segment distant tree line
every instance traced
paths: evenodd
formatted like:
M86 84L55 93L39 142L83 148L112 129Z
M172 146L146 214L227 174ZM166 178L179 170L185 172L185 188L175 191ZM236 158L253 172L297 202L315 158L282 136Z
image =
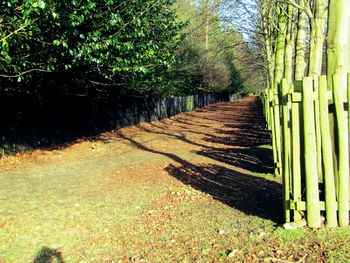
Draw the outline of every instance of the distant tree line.
M249 92L264 88L263 69L260 65L262 59L256 57L261 51L254 46L250 40L244 37L245 31L240 29L238 25L243 21L232 16L240 16L243 12L241 3L236 1L228 0L202 0L198 1L190 0L178 0L174 6L181 21L185 21L186 25L182 30L184 37L177 50L177 54L179 65L175 68L177 76L180 76L179 82L182 87L193 88L204 91L221 91L226 90L230 92ZM192 83L187 87L186 83Z

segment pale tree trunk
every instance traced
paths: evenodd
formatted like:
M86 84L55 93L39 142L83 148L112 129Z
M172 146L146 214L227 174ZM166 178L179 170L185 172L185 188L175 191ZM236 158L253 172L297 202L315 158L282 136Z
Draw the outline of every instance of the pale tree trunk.
M314 0L314 14L310 21L311 23L310 49L309 66L308 75L314 78L315 83L315 87L318 87L318 77L322 74L323 58L323 53L326 35L325 34L326 26L328 15L328 0ZM317 172L319 177L321 181L323 180L322 171L321 139L321 134L319 118L319 111L317 110L315 112L316 138L317 154ZM315 105L316 109L320 108L319 107L319 101L315 99Z
M274 121L275 127L275 135L276 141L275 143L277 156L278 174L283 176L281 167L282 163L282 138L281 127L280 110L278 96L278 87L283 77L284 71L284 60L286 25L286 16L285 12L280 8L284 8L283 5L276 4L276 12L278 16L278 30L275 47L275 70L273 91L275 104L273 108ZM284 193L284 198L285 218L286 222L290 222L290 212L286 205L289 193Z
M209 0L206 0L205 3L205 50L208 50L209 40Z
M274 26L274 17L272 13L275 12L274 7L269 2L265 1L261 1L260 4L259 9L261 17L260 18L260 27L263 34L262 42L264 47L266 61L268 68L267 66L268 75L267 73L268 85L268 89L272 89L274 85L274 77L275 57L275 53L273 49L273 44L275 40L274 37L275 30Z
M279 30L277 35L276 44L275 66L274 83L274 87L277 91L277 86L281 81L283 77L284 71L284 63L285 45L286 23L286 16L283 10L280 9L284 7L279 6L281 5L276 5L276 12L278 16L278 28Z
M343 124L346 123L347 116L342 116L343 105L346 100L347 85L346 73L350 71L350 6L348 0L330 0L329 9L328 31L327 40L328 47L327 51L328 65L328 87L333 90L334 98L336 109L336 120L331 120L331 125L334 125L335 134L338 139L333 141L336 145L335 149L337 154L334 156L335 164L335 172L337 180L338 198L338 213L340 226L347 226L349 223L349 150L348 126ZM337 84L332 87L336 78ZM341 74L334 78L335 73Z
M266 61L268 65L268 82L269 88L272 88L274 83L274 53L272 52L271 37L266 27L268 27L267 26L266 22L264 25L264 38Z
M269 54L268 64L269 80L269 84L270 88L272 88L274 84L274 74L275 58L275 53L271 51L271 46L269 46L269 50L267 51Z
M308 17L306 13L302 10L299 10L298 19L298 28L297 35L295 53L296 51L295 66L295 78L296 80L300 80L305 76L306 64L305 58L307 46L306 39L307 35L308 23ZM300 6L304 7L305 3L304 0L300 0L299 3Z
M329 15L328 32L327 41L328 47L327 51L328 67L328 76L331 76L341 70L344 72L350 72L350 4L348 0L331 0L329 8Z
M314 9L314 16L311 20L311 28L310 49L310 53L309 66L308 75L313 77L320 76L322 72L322 65L323 49L325 41L325 34L327 19L327 0L317 0L313 3L315 4Z
M284 73L284 78L285 78L290 82L292 81L293 77L293 61L294 43L294 38L290 39L286 39L285 53L284 62L285 60Z
M285 41L286 41L285 45L284 66L284 77L290 82L292 81L293 75L293 58L295 43L295 32L294 21L292 21L294 17L294 8L292 5L288 5L287 9L288 19L288 23L286 23L287 27L286 30L286 34Z

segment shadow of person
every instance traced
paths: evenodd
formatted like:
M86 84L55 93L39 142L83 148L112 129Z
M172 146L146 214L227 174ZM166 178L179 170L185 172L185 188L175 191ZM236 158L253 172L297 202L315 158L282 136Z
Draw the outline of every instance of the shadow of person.
M239 210L248 215L253 215L262 218L270 220L278 224L282 222L282 209L281 205L282 201L282 189L281 184L259 177L252 176L238 172L220 165L204 164L189 164L178 166L170 164L165 169L170 175L199 191L204 192L210 195L215 199L231 207Z
M43 247L37 254L33 262L34 263L64 263L63 256L62 258L62 253L58 250L49 248L47 247Z

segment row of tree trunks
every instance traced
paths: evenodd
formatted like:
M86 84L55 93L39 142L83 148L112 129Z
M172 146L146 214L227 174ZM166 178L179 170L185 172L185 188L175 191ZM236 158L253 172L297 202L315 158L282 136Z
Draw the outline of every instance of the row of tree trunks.
M300 151L300 161L304 163L310 149L315 146L316 155L313 159L312 171L305 164L304 174L314 174L314 179L320 183L328 184L328 189L333 188L329 183L329 177L325 176L330 169L334 169L335 186L337 194L336 198L343 201L338 203L338 209L339 225L344 226L349 224L349 203L350 199L349 186L349 176L344 176L344 173L349 174L349 165L345 166L344 160L348 160L349 138L345 139L343 131L349 129L344 121L340 121L344 116L341 104L337 104L335 100L340 101L347 94L346 73L350 71L350 6L347 0L258 0L261 14L261 24L263 35L262 42L265 48L269 85L267 94L271 94L272 111L266 111L269 115L269 127L272 131L272 138L277 175L281 175L284 180L284 184L290 184L283 174L288 168L283 166L287 165L295 156L282 156L289 152L282 148L289 144L293 149L293 138L285 138L284 126L286 125L282 108L286 110L282 97L290 92L288 85L281 85L283 77L290 83L310 77L302 87L311 87L311 91L301 90L304 111L311 104L316 109L320 109L329 104L329 100L314 100L314 94L324 93L324 82L327 78L327 89L334 93L335 111L328 113L328 123L330 134L324 134L321 127L325 125L325 117L320 110L314 110L310 120L304 120L303 129L315 130L315 134L310 137L310 133L305 133L305 145ZM307 209L312 215L314 210L319 211L314 190L312 195L307 197ZM331 138L331 151L322 143L325 136ZM317 215L311 222L310 227L318 227L320 221ZM332 160L333 168L325 161L325 153ZM327 217L331 226L335 216L331 214ZM306 188L315 187L312 183L306 182ZM324 79L319 77L325 73L326 68L328 77ZM286 211L286 221L289 221L290 212ZM300 215L295 213L294 220L300 220ZM290 106L294 109L294 115L297 111L297 107ZM327 58L324 57L327 45ZM285 185L285 189L291 190L289 186ZM342 79L333 79L334 75ZM335 211L332 206L328 211ZM310 122L315 126L309 128ZM332 195L326 198L334 198ZM323 83L318 83L321 79ZM347 109L347 119L349 114Z

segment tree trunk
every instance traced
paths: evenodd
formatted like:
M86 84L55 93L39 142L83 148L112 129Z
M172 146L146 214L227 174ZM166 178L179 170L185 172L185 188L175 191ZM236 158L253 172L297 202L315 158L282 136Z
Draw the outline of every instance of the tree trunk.
M209 40L209 0L206 0L205 3L205 50L208 50Z
M279 30L277 35L276 44L275 66L274 86L276 86L273 88L277 89L277 85L280 83L284 73L284 63L285 45L286 23L286 17L285 13L278 4L277 6L276 4L276 12L278 16L278 26Z
M265 51L266 59L268 66L268 82L269 88L272 88L274 83L274 55L272 51L271 41L270 36L268 33L267 29L265 28L264 36L265 40Z
M295 78L296 80L300 80L305 76L306 64L305 57L307 45L306 40L308 25L308 18L307 14L303 11L299 9L298 20L298 27L296 45L296 54L295 63L296 61L295 70ZM304 0L300 0L299 4L304 7L305 3Z
M310 53L309 68L308 75L314 77L322 75L322 66L323 50L325 39L325 32L327 20L327 0L316 0L314 10L314 18L311 19L311 28L310 49Z
M350 6L348 0L331 0L329 7L329 15L328 30L327 41L328 47L327 51L328 67L328 75L329 77L341 70L344 72L350 72ZM332 81L330 77L329 79L330 83Z
M333 147L336 154L334 157L335 168L335 175L337 180L338 198L338 206L339 226L347 226L349 222L349 173L348 138L340 135L343 134L346 127L343 122L348 118L340 118L341 112L343 108L344 101L342 98L346 92L346 75L345 73L350 71L350 6L347 0L330 0L329 9L328 31L327 40L328 47L327 51L328 65L328 87L333 90L336 107L336 120L334 114L331 119L331 131L334 132L332 137L337 138L334 134L338 134L340 136L337 140L333 139ZM333 75L339 73L335 79ZM340 98L338 104L336 98ZM338 84L333 86L333 83Z
M288 17L288 21L286 31L286 39L285 48L284 65L285 63L284 70L284 77L290 82L292 81L293 75L293 58L295 43L295 32L294 21L292 21L294 17L294 8L292 5L288 5L287 9Z

